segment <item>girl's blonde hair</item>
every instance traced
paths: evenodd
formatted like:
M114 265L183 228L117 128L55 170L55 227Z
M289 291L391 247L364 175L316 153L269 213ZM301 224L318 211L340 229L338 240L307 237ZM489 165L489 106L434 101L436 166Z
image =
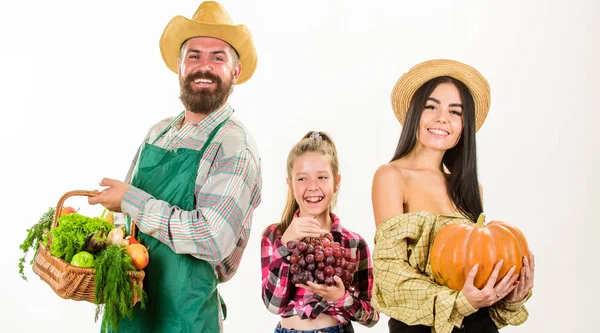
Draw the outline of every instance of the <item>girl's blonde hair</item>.
M293 166L296 159L306 153L313 152L320 153L328 159L332 170L334 183L336 187L339 173L339 165L337 151L334 143L330 136L324 132L308 131L299 142L294 145L289 154L287 160L287 177L291 180L292 176ZM295 212L300 208L294 196L292 189L288 186L288 190L285 208L283 212L281 220L276 228L283 234L289 226L294 217ZM334 208L337 200L337 190L330 204L330 210Z

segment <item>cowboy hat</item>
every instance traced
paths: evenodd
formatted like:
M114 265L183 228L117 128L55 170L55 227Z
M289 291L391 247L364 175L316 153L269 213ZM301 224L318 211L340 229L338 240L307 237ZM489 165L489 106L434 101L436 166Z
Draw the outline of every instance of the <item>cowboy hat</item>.
M401 76L397 81L392 91L391 100L393 109L396 116L400 123L403 124L411 101L417 89L431 79L442 76L448 76L460 81L466 85L473 97L475 108L475 116L476 132L481 127L488 113L490 106L490 88L487 81L477 70L470 66L457 61L444 59L436 59L423 62L415 66Z
M194 37L211 37L223 40L229 44L238 53L240 61L242 65L242 70L236 84L240 84L248 80L253 74L255 70L257 62L257 57L255 48L250 31L245 25L234 25L232 20L228 13L219 3L212 1L204 1L197 9L191 20L181 16L176 16L171 19L166 26L160 39L160 48L163 59L169 69L178 74L177 64L182 44L187 40Z

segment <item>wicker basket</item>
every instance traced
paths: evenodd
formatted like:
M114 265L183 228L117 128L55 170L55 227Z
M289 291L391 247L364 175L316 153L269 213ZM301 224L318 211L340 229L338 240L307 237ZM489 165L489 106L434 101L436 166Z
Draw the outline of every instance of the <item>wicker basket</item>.
M35 274L36 274L51 287L56 294L65 299L71 299L77 301L87 301L96 304L95 299L95 269L91 268L82 268L71 265L64 260L51 255L49 248L45 248L40 244L39 248L32 267ZM69 197L78 195L91 197L97 195L98 191L84 191L78 190L68 192L61 197L57 205L52 226L52 230L58 226L58 219L61 213L64 201ZM127 273L132 282L134 300L134 304L140 301L139 296L136 291L135 286L143 287L144 271L131 271ZM131 228L132 234L135 228ZM51 243L51 235L48 242Z

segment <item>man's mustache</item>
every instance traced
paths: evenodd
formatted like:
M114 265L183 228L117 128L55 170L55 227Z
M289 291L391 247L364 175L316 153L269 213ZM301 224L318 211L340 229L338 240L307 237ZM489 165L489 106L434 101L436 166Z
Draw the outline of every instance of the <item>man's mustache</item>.
M185 81L186 85L189 84L195 80L200 79L206 79L210 80L218 85L222 84L221 78L216 75L209 72L201 73L203 72L196 72L198 73L191 74L187 77Z

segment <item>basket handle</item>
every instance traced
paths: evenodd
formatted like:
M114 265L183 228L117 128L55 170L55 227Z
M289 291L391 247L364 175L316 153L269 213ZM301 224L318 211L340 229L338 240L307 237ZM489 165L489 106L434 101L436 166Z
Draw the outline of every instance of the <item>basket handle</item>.
M55 212L51 229L55 229L58 225L58 221L62 212L64 202L68 198L72 196L82 196L93 197L99 194L100 192L96 190L91 191L83 190L73 190L75 191L70 191L66 193L59 199ZM135 223L131 223L130 230L130 236L135 237L137 229ZM49 244L51 241L51 234L49 238Z
M70 191L64 194L59 200L56 208L54 217L51 230L52 229L56 228L58 225L58 220L61 215L63 207L63 205L66 199L72 196L85 196L92 197L97 195L100 193L96 190L92 191L80 190L73 190L75 191Z
M136 237L137 231L136 223L132 220L130 224L130 236L134 238Z

